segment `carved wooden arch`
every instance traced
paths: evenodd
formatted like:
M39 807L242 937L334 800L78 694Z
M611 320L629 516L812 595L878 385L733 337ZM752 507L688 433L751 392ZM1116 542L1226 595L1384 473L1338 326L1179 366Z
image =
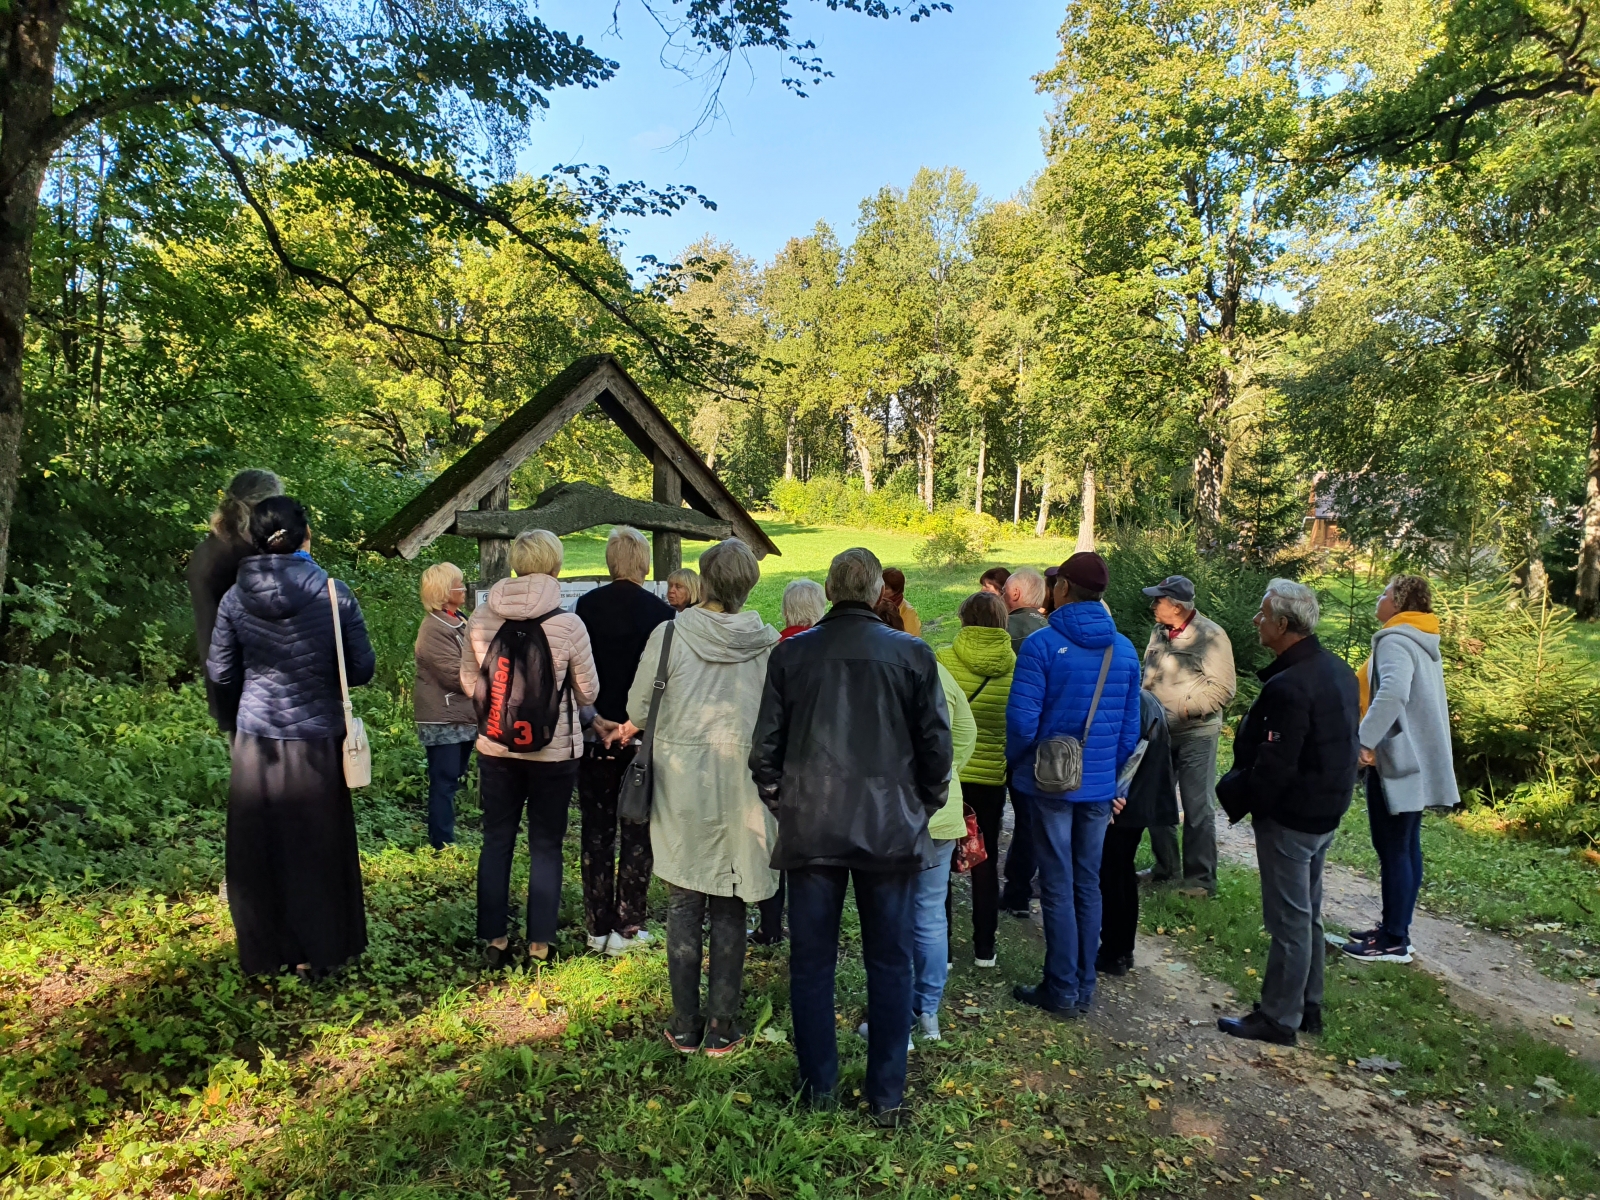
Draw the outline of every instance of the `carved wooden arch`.
M486 585L506 576L510 526L504 518L460 517L475 507L480 514L508 511L509 479L518 466L589 405L594 402L653 463L653 504L682 513L681 503L712 521L701 527L670 519L660 510L647 512L652 533L655 578L661 579L681 564L681 537L697 537L713 523L746 541L758 558L780 553L777 547L613 356L599 355L578 359L477 443L368 539L363 546L379 553L411 559L439 536L456 531L480 539L480 581Z

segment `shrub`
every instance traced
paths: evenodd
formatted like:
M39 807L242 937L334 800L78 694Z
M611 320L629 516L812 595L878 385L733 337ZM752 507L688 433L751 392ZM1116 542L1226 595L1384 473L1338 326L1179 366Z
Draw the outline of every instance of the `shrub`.
M992 542L999 533L999 524L993 517L963 509L943 509L935 513L930 524L932 531L929 539L915 550L915 558L925 567L938 568L970 565L983 559L988 553Z

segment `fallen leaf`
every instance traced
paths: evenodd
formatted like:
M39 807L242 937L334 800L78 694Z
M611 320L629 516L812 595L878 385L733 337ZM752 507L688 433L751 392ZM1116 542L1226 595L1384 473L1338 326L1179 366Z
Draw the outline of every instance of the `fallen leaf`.
M783 1029L770 1025L763 1029L760 1035L761 1040L771 1043L782 1044L788 1041L787 1032Z
M1363 1057L1356 1061L1355 1065L1361 1069L1371 1071L1398 1071L1403 1069L1403 1063L1380 1056Z
M1152 1111L1159 1111L1162 1107L1161 1101L1154 1097L1147 1098L1147 1108Z
M1570 1029L1575 1027L1572 1019L1569 1015L1561 1014L1553 1014L1551 1018L1553 1024L1557 1026Z
M752 1097L749 1093L743 1092L736 1092L732 1094L732 1099L738 1103L747 1105L752 1103Z

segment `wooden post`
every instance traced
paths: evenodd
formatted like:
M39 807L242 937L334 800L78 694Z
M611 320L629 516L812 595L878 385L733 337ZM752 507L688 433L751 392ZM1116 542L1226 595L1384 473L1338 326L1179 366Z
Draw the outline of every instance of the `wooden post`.
M480 565L479 570L479 582L481 587L487 588L510 575L509 562L510 541L502 538L479 538ZM510 480L506 480L493 488L481 498L478 507L480 511L507 511L509 507Z
M652 498L654 502L676 508L682 504L682 478L662 449L655 451ZM676 533L657 531L652 533L653 564L653 577L659 582L682 565L681 536Z

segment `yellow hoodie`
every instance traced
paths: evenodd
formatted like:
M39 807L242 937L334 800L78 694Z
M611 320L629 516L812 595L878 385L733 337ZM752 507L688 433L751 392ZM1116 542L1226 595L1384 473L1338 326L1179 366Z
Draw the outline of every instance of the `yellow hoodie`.
M1409 625L1427 633L1437 635L1441 632L1437 614L1414 611L1399 612L1387 621L1382 628L1387 628L1402 625ZM1369 707L1371 697L1370 658L1358 668L1359 702L1361 715L1364 717Z

